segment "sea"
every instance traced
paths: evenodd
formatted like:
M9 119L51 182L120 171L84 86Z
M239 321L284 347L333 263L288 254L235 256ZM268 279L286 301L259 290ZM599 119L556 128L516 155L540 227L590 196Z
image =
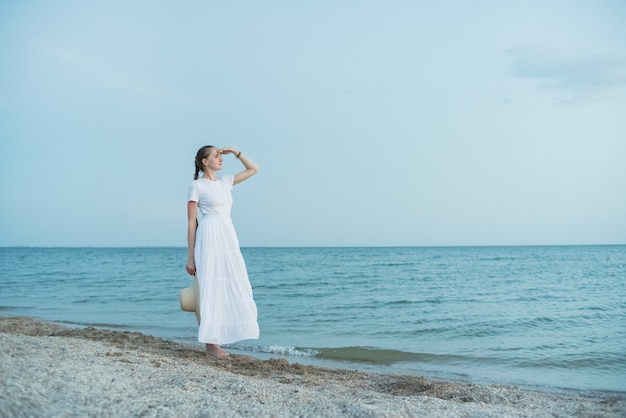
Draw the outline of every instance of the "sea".
M231 352L262 358L280 357L294 363L372 372L415 375L477 383L518 385L528 387L626 392L626 245L607 246L420 247L242 248L258 309L261 337L226 346ZM192 282L185 270L187 248L58 248L0 247L0 315L34 317L74 327L88 327L139 332L199 347L195 314L180 310L178 292Z

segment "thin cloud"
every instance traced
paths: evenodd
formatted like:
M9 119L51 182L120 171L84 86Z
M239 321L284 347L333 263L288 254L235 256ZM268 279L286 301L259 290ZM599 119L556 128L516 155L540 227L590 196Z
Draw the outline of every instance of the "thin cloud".
M557 94L557 100L565 104L579 104L596 100L611 94L614 90L626 87L626 56L612 55L599 55L569 56L540 48L526 47L521 47L507 51L513 56L512 73L515 77L537 80L539 89L551 91Z

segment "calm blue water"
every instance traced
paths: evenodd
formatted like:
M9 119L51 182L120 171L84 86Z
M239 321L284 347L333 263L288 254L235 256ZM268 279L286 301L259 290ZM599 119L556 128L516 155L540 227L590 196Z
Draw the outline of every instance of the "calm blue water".
M262 339L238 343L230 349L263 358L282 355L293 362L365 370L504 383L578 389L626 391L626 246L570 246L562 247L358 248L243 248L259 311ZM195 316L179 309L178 292L192 280L185 274L186 248L0 248L0 315L27 315L74 325L137 331L197 345Z

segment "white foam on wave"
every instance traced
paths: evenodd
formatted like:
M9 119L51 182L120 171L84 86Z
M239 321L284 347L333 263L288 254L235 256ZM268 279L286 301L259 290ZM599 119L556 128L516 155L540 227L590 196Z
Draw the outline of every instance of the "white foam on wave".
M271 345L273 346L267 346L263 347L264 352L274 354L278 354L294 356L305 356L312 357L316 356L319 352L315 350L311 349L302 349L291 346Z
M236 346L237 349L245 351L259 352L264 353L271 354L284 355L306 357L315 357L319 353L317 350L309 349L298 348L291 346L271 345L266 346Z

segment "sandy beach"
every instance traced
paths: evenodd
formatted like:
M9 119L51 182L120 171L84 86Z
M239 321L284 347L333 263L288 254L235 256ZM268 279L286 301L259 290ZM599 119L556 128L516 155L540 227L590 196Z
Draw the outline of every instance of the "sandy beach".
M502 417L626 417L626 393L566 391L543 392L502 385L484 385L428 379L423 377L373 374L292 364L283 359L261 360L236 354L221 362L207 356L200 347L186 345L138 333L113 331L90 328L78 329L27 318L0 317L0 413L1 417L68 416L219 417Z

